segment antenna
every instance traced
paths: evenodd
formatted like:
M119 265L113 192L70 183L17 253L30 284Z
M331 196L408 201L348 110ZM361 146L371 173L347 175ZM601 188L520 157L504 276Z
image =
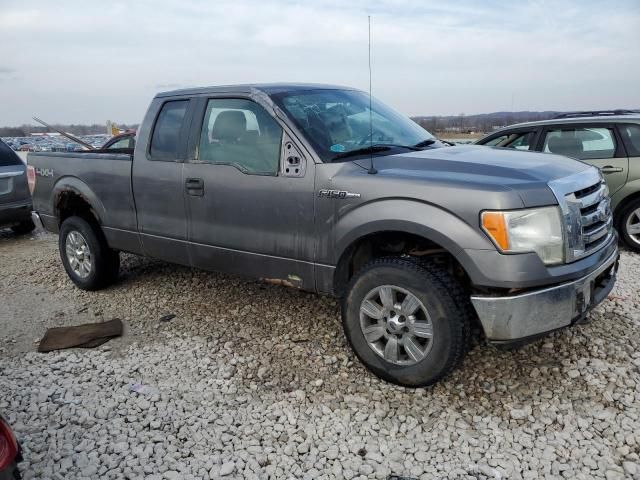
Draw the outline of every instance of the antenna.
M370 167L368 171L369 174L376 174L377 172L374 166L372 146L373 146L373 138L372 115L372 79L371 56L371 17L369 14L368 19L368 58L369 80L369 124L370 162Z

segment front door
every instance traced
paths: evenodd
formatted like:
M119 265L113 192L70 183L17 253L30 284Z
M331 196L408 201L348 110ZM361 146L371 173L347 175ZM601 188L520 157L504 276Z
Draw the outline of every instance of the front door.
M313 200L314 164L303 156L284 126L265 107L251 99L239 96L234 98L203 98L194 118L203 118L200 128L195 127L196 135L192 135L192 157L185 165L185 187L189 220L189 239L191 258L194 266L257 277L308 290L315 289L313 258L315 245Z
M142 125L152 125L140 132L133 165L132 176L133 191L136 205L138 228L145 255L176 263L190 265L187 241L187 219L184 197L183 163L188 135L189 100L172 100L164 102L160 99L156 99Z
M623 147L612 125L602 124L578 124L580 125L548 126L543 133L541 141L541 151L548 152L569 156L595 166L600 169L612 195L625 184L628 176L629 163Z

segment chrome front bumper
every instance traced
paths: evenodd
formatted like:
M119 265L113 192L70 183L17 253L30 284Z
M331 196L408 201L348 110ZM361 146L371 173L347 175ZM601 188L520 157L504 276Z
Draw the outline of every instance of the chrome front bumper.
M568 326L585 316L587 312L603 301L608 295L615 284L619 254L618 249L595 271L577 280L517 295L500 297L482 296L472 296L471 300L480 320L488 341L496 343L508 343L533 337Z

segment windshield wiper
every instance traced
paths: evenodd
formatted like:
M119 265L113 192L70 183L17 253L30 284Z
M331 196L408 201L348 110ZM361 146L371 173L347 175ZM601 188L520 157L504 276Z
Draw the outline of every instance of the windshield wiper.
M341 159L359 155L374 153L390 150L391 148L390 146L380 145L373 145L364 147L341 153L333 157L332 161L339 159Z
M432 138L433 139L428 139L420 142L414 145L413 144L413 148L419 149L425 147L429 146L435 143L436 143L437 140Z
M376 144L367 146L346 152L341 153L333 157L332 161L334 160L360 155L372 153L376 153L389 150L393 148L404 148L410 150L419 150L421 149L414 146L395 144Z

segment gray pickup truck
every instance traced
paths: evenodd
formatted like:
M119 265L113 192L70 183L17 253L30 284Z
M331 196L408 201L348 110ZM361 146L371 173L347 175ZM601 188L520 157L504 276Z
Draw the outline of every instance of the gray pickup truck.
M432 384L450 372L463 358L474 322L496 344L517 344L579 321L608 295L614 285L619 255L606 186L598 169L562 156L476 146L447 147L415 123L358 90L334 86L273 84L200 88L157 94L140 127L133 156L107 153L34 153L27 159L36 179L33 197L34 215L48 231L59 232L59 248L63 266L76 286L89 290L102 288L117 280L120 250L205 269L241 274L293 287L341 297L343 328L357 356L372 372L391 382L412 387Z

